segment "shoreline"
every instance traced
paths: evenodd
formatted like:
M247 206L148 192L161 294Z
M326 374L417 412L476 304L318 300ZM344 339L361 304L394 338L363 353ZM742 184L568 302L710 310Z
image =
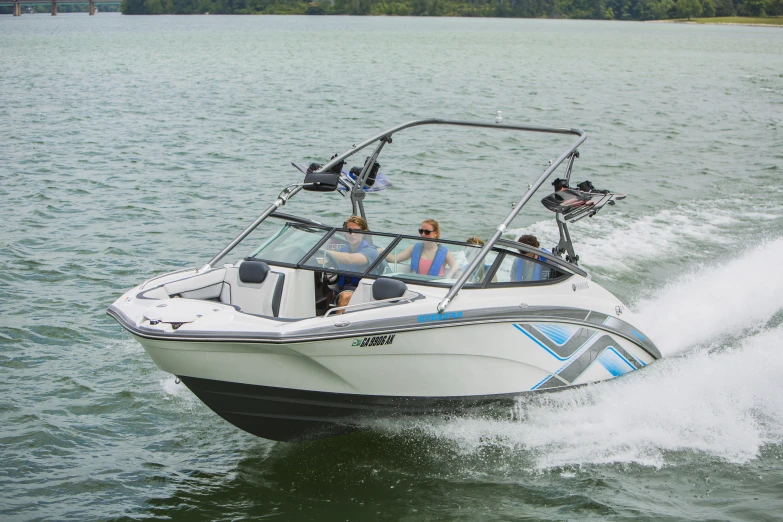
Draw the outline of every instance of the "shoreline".
M759 27L764 27L783 28L783 25L777 24L742 23L732 22L692 22L694 21L686 22L667 20L648 20L643 23L668 23L677 24L700 25L725 26L736 26Z
M740 21L698 21L698 19L689 20L685 19L648 20L644 22L649 23L668 23L679 24L702 25L715 25L738 26L761 27L772 27L783 28L783 19L780 17L771 17L771 19L777 20L781 23L759 23L757 18L752 18L753 21L744 22Z
M602 21L615 22L654 23L700 25L727 26L770 27L783 28L783 16L769 17L781 21L779 23L738 22L704 21L681 19L639 20L604 20L585 18L507 17L482 16L476 17L454 16L443 15L437 16L372 14L364 15L336 14L311 15L304 13L226 13L207 13L190 13L186 14L164 13L153 15L139 15L143 16L338 16L361 17L401 17L424 18L479 18L502 19L537 20ZM80 14L88 11L68 11L57 14ZM101 14L124 14L120 11L101 11ZM134 13L126 16L139 16ZM41 12L23 14L42 14ZM750 17L755 20L759 19Z

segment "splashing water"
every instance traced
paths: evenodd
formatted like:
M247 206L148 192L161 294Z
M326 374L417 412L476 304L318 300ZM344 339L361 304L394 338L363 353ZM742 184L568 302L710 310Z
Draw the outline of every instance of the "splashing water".
M731 200L685 202L673 209L665 209L651 215L633 218L621 212L613 211L601 214L594 219L584 219L569 227L576 251L584 265L590 269L599 269L606 274L631 271L641 263L663 259L669 261L674 257L705 255L748 240L747 236L739 237L731 228L741 222L774 221L781 218L780 208L768 202L761 209L733 208L737 203ZM509 229L509 238L515 239L523 234L534 234L539 240L542 247L549 249L558 243L559 235L554 218L532 223L529 227ZM731 207L731 215L726 213L725 207Z
M163 393L166 399L174 399L182 402L185 407L192 407L199 404L199 402L195 395L182 383L179 380L176 376L168 374L163 374L159 381Z
M684 358L668 359L622 378L585 387L520 400L516 409L523 419L503 421L473 418L437 421L419 420L386 424L384 429L393 433L422 433L453 445L461 454L474 454L489 446L502 448L508 453L525 456L535 470L592 464L631 463L659 468L667 465L667 457L671 452L692 451L705 453L727 462L744 463L756 458L763 444L783 441L783 383L778 377L783 371L783 359L777 356L783 341L783 327L765 331L719 353L710 353L708 348Z
M422 433L447 443L466 456L494 447L523 458L534 470L593 464L631 463L658 468L666 466L673 452L700 452L728 462L741 464L757 458L764 444L783 442L783 358L778 356L783 343L783 326L772 321L783 309L783 274L763 269L769 261L783 255L783 238L769 242L724 265L696 271L672 282L655 296L637 304L639 317L668 358L619 379L570 390L521 398L509 418L520 420L492 420L480 418L441 420L426 419L387 423L382 429L396 434Z
M674 355L696 344L706 342L717 337L737 334L761 326L779 310L783 309L783 271L770 269L770 260L779 259L783 256L783 237L762 245L735 260L711 270L701 267L671 283L654 297L636 304L638 317L645 329L665 355Z

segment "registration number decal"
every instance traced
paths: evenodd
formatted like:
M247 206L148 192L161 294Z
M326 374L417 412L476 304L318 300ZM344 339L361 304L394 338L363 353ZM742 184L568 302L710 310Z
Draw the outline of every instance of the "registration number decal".
M379 346L384 345L390 345L392 344L396 334L392 334L390 335L367 337L360 339L355 339L352 344L352 346L367 347Z

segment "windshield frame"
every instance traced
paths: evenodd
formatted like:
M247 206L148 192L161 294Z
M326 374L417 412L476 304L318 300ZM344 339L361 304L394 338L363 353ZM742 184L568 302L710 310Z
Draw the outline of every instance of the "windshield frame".
M334 267L321 267L306 263L336 234L349 232L347 228L330 226L310 221L304 222L297 220L297 222L287 221L281 228L254 251L261 256L256 258L274 266L306 270L313 272L324 272L341 275L357 276L363 278L376 279L386 276L374 272L399 243L405 240L423 241L419 236L379 232L369 230L362 233L372 236L391 238L391 242L379 252L378 257L362 272L355 272ZM557 283L572 276L576 272L570 264L557 260L556 256L520 243L504 240L504 244L491 248L497 254L491 265L486 268L482 281L465 283L465 288L476 289L545 285ZM324 235L294 263L282 261L265 259L259 251L288 227L299 229L316 229L324 231ZM545 259L532 261L557 270L561 275L555 278L536 281L492 282L506 256L519 257L522 250L535 254ZM396 274L391 277L409 284L445 288L450 288L455 284L456 278L446 280L430 279L419 277L407 277L403 274ZM428 239L428 241L440 244L480 249L480 247L466 242L442 239Z

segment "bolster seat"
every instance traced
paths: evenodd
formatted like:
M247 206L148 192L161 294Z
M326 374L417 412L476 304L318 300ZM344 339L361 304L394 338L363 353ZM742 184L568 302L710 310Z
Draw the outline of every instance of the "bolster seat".
M405 283L396 279L382 277L377 279L372 285L372 296L374 300L383 300L403 297L403 296L408 289Z
M238 269L235 273L237 278L231 289L231 304L238 307L245 313L278 317L283 293L285 278L283 273L272 271L268 264L258 259L252 258L246 258L239 264Z

